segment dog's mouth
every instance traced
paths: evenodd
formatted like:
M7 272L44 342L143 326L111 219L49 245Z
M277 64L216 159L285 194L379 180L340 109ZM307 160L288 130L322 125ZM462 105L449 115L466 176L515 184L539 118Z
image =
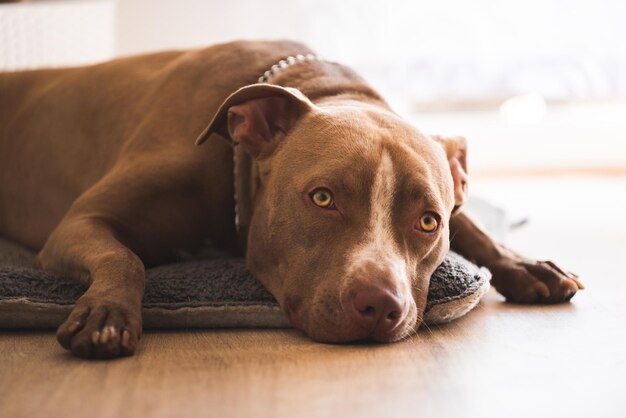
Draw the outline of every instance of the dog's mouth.
M388 330L380 331L349 324L345 325L331 324L327 322L305 327L300 329L312 339L319 342L335 344L358 343L393 343L410 337L415 331L417 327L416 321L406 321L401 323L392 330Z
M417 314L417 307L412 303L409 308L392 327L381 326L381 320L365 324L354 319L339 307L338 309L333 309L327 304L317 309L308 309L302 304L296 307L291 303L286 303L284 311L293 328L303 332L312 339L319 342L335 344L364 342L387 343L395 342L409 337L414 334L419 325L421 316Z

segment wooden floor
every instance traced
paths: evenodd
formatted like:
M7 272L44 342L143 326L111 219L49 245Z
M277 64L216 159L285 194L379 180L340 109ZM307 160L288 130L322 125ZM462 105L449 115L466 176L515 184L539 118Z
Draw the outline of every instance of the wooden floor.
M505 303L493 292L468 316L447 326L425 329L409 341L388 345L326 345L314 343L293 330L146 332L138 356L114 361L83 361L69 356L56 343L51 332L13 332L0 334L0 417L62 416L117 417L182 417L205 416L228 417L477 417L626 417L626 296L626 222L621 218L626 202L626 179L597 179L581 182L576 179L527 180L514 185L504 182L488 181L475 186L484 195L500 197L510 205L522 204L531 196L544 196L525 207L532 218L528 227L510 236L509 242L526 253L553 258L582 277L587 288L566 305L526 307Z

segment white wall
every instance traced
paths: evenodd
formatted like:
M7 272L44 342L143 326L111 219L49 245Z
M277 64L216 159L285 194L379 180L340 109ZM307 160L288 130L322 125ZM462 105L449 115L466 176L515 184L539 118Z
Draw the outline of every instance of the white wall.
M386 94L396 97L410 95L416 100L503 97L537 91L548 99L603 98L626 95L626 49L620 40L626 39L626 1L620 0L391 0L383 1L361 0L266 0L262 1L242 0L118 0L118 53L126 54L171 48L201 46L237 38L291 38L305 41L322 54L354 66Z
M390 0L384 1L362 0L90 0L36 0L27 3L0 4L0 69L81 64L107 59L114 55L123 55L164 49L198 47L233 39L290 38L304 41L325 56L353 66L394 102L403 103L407 109L419 102L448 101L502 100L519 94L536 93L550 100L626 97L626 49L622 43L626 36L626 0Z
M18 3L0 4L0 71L47 67L88 64L109 59L115 55L115 2L111 0L58 0L56 1L38 1Z

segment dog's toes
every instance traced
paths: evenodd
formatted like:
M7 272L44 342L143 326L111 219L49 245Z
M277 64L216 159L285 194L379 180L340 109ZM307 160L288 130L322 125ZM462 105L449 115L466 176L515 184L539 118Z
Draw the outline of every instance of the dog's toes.
M94 357L101 358L107 358L118 357L121 352L121 334L125 325L125 321L121 312L117 310L114 310L109 312L108 316L101 329L94 334L97 338L92 340L94 351Z
M560 303L569 301L581 287L579 287L577 277L574 281L574 277L567 274L550 262L537 262L533 263L529 263L525 265L526 269L539 281L549 288L549 295L540 297L539 302L548 303Z
M93 341L99 339L99 331L102 326L102 324L106 318L107 312L103 308L98 307L90 310L90 313L82 330L73 337L71 341L71 348L72 353L80 357L87 358L91 358L94 353L93 345L94 346Z
M141 331L141 318L139 312L139 307L132 309L125 308L118 304L103 302L91 302L81 299L66 321L57 329L57 338L63 347L71 351L74 355L84 358L112 358L122 356L132 355L136 350Z
M74 336L83 329L90 311L89 307L77 305L72 311L66 321L58 327L56 335L57 339L61 346L71 351L71 343Z
M489 267L493 274L492 283L497 290L505 296L508 301L525 304L542 303L560 303L569 301L583 286L575 275L563 271L551 262L545 261L540 262L524 260L505 259Z
M538 303L543 298L549 295L549 290L546 285L539 281L529 277L524 279L517 279L515 286L510 286L508 292L505 294L507 301L525 304L529 304Z
M127 356L133 355L136 350L140 336L136 331L136 329L132 328L127 328L122 331L121 338L121 354Z
M545 284L533 278L530 277L525 280L519 282L518 286L515 287L514 291L510 292L506 299L509 301L518 303L529 304L537 303L550 295L550 290Z
M99 341L95 346L96 356L100 358L107 358L133 355L136 350L140 336L141 324L136 320L131 317L122 315L118 310L110 313L106 323L101 332Z
M507 300L507 301L526 304L537 303L540 298L549 295L549 288L544 284L540 282L533 277L522 267L511 261L500 265L491 266L492 278L491 283Z

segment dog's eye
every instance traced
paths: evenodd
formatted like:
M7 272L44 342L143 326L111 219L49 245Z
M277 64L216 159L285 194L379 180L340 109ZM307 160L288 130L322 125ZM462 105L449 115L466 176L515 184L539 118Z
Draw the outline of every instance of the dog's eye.
M438 215L432 212L427 212L421 216L418 223L418 229L424 232L428 233L432 233L436 231L440 223Z
M332 209L334 206L334 201L333 196L331 191L325 188L318 188L313 191L310 195L311 199L316 206L327 209Z

